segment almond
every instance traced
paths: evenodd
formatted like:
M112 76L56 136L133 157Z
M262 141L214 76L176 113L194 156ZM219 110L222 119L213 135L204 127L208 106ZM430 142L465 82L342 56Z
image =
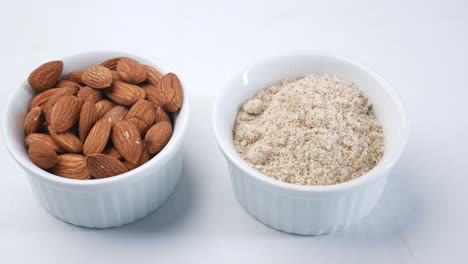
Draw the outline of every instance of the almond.
M151 157L150 153L149 153L145 144L143 140L142 145L142 152L140 156L140 157L136 163L132 163L127 160L126 160L123 162L129 171L130 170L134 169L142 165L148 161Z
M139 100L132 106L126 116L126 119L132 118L136 118L144 122L148 128L154 124L155 116L155 110L153 106L149 101L145 100Z
M85 141L91 129L98 119L97 111L96 108L95 104L91 100L87 100L83 105L81 111L79 121L79 137L82 142L86 142Z
M100 119L108 112L114 107L114 104L108 100L99 100L95 105L97 113L97 117L98 121Z
M52 138L50 135L41 133L34 133L29 135L25 138L25 142L26 146L30 146L33 141L40 141L46 144L56 152L61 153L65 151L60 147L58 145Z
M29 109L38 106L42 107L45 104L53 97L56 96L73 95L78 93L78 89L70 87L67 87L63 88L53 88L41 93L37 94L31 101L29 105Z
M163 109L159 107L159 108L156 109L155 114L155 123L163 121L171 122L171 121L168 115Z
M84 71L81 77L81 79L84 83L90 87L98 89L101 89L109 87L112 83L112 75L111 71L107 68L103 66L97 65L88 68Z
M75 82L68 80L60 80L56 85L56 87L60 88L64 88L69 87L76 89L77 92L78 90L82 88L81 85Z
M181 108L183 101L183 92L181 83L179 79L176 74L172 73L167 73L169 74L164 75L161 80L159 84L161 91L164 95L165 100L163 104L164 109L170 112L175 112Z
M67 130L73 126L78 120L80 116L80 114L82 103L77 97L69 95L63 96L58 99L53 106L51 110L50 117L50 123L54 131L59 132L63 132Z
M77 154L63 154L58 156L58 161L56 166L52 170L53 173L60 176L72 179L77 179L81 180L90 179L91 175L87 167L86 163L86 159L84 156Z
M109 155L101 154L94 154L87 156L86 160L88 169L93 177L97 179L109 177L124 173L128 171L128 170L122 162L116 158Z
M151 125L149 126L147 126L147 124L141 120L137 118L133 117L131 118L126 119L126 121L134 125L140 133L143 137L144 136Z
M120 57L114 57L116 58L112 58L105 61L100 64L100 65L105 67L109 69L110 70L115 70L117 66L118 61L122 58Z
M111 87L104 90L104 93L109 99L118 104L124 105L128 106L131 105L141 98L141 88L135 85L129 84L122 82L117 82L112 83L114 84Z
M112 77L113 82L118 81L122 81L122 80L117 72L118 71L113 70L111 71Z
M147 79L147 74L146 69L143 67L144 66L135 60L127 57L124 57L119 60L117 64L117 68L116 69L121 79L128 83L137 84L141 83Z
M112 124L110 118L103 118L96 122L92 128L87 137L84 144L83 153L86 155L88 155L102 152L106 146L111 132Z
M76 71L72 71L67 77L67 80L69 80L77 83L81 85L84 85L84 83L81 78L81 77L85 70L74 70Z
M39 107L33 107L29 112L26 117L24 121L24 130L27 136L28 135L38 132L42 124L44 119L43 120L42 109Z
M161 107L165 100L165 99L164 95L159 87L160 86L147 85L143 85L142 88L145 92L146 96L146 99L153 104L155 108L157 108Z
M31 160L31 161L39 167L43 169L49 169L53 167L57 164L57 155L55 151L47 144L41 141L37 140L34 140L29 146L28 153Z
M77 95L78 98L84 102L85 101L89 99L95 103L102 99L102 95L100 90L91 88L91 87L86 86L79 90L79 91Z
M155 154L162 150L166 144L167 144L170 139L172 135L172 127L171 123L164 121L157 123L150 128L146 134L145 138L145 142L147 146L149 153L154 154Z
M63 67L63 61L50 61L40 66L33 71L28 77L28 81L31 87L36 91L41 92L53 87L59 80L62 73Z
M123 157L127 160L132 163L136 163L140 157L142 144L141 139L140 133L136 127L132 124L126 121L119 121L113 126L112 131L112 141L114 146Z
M62 148L68 152L75 153L79 153L83 151L83 145L79 138L69 131L61 133L55 132L49 125L49 132L53 140Z
M62 97L63 96L57 95L56 95L52 97L44 104L43 108L43 112L45 117L46 122L50 124L51 122L51 111L53 107L58 100L58 99Z
M104 154L105 154L116 158L120 160L123 158L121 154L119 153L115 147L109 147L111 148L107 148L101 153Z
M126 108L122 106L115 106L115 107L105 114L102 119L110 119L113 125L114 124L122 120L124 120L124 119L128 112L127 108Z
M153 67L149 65L143 65L147 73L148 77L147 81L150 85L157 86L159 83L163 75L162 74L162 73Z

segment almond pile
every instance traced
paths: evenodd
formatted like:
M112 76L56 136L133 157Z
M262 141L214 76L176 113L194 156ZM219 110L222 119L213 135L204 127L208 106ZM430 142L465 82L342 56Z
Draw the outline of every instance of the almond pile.
M176 112L181 108L183 100L183 92L181 84L176 74L170 73L163 75L156 69L151 66L141 64L133 59L125 57L107 59L99 65L73 71L62 81L63 61L51 61L40 66L29 75L28 81L31 87L38 93L29 103L29 112L24 120L25 141L31 161L41 168L63 177L75 179L99 179L124 173L140 166L162 150L172 136L172 124L168 112Z

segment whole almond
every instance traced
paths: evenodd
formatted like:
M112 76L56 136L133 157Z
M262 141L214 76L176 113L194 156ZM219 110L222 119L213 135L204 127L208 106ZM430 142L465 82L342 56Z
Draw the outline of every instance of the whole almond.
M155 114L155 123L163 121L171 122L171 121L168 115L163 109L159 107L159 108L156 109Z
M167 73L169 74L164 75L161 80L159 84L161 91L164 95L165 100L163 104L164 109L170 112L175 112L181 108L183 101L183 92L181 83L179 79L176 74L172 73Z
M49 128L49 132L53 140L63 149L68 152L75 153L79 153L83 151L83 145L79 138L77 137L72 133L68 131L61 133L55 132L50 126Z
M81 80L87 85L92 88L101 89L109 87L112 83L112 75L111 71L107 68L103 66L97 65L88 68L84 71L81 77Z
M42 109L39 107L33 107L29 112L26 117L24 121L24 130L27 136L28 135L38 132L44 120L43 118Z
M84 83L81 78L81 77L85 70L79 69L81 70L76 70L71 72L67 77L67 80L69 80L77 83L81 85L84 85Z
M135 60L127 57L123 57L118 61L116 69L121 79L127 83L138 84L146 80L148 76L147 75L146 69L144 68L142 64L141 64Z
M68 87L75 88L77 91L82 88L81 85L75 82L68 80L60 80L56 85L56 87L60 88L64 88Z
M62 73L63 67L63 61L51 61L46 63L45 63L40 66L33 71L28 77L28 81L31 87L38 92L42 92L48 89L53 87L59 80Z
M30 146L33 141L40 141L46 144L56 152L61 153L65 151L60 147L58 145L52 138L50 135L41 133L34 133L29 135L25 138L25 142L26 146Z
M145 92L146 96L146 99L153 104L155 108L158 108L162 106L166 99L165 100L165 95L164 95L159 87L160 86L155 86L151 85L147 84L149 85L143 85L142 88Z
M102 154L110 155L111 156L116 158L120 160L123 158L121 154L119 153L115 147L109 147L111 148L107 148L103 150Z
M52 170L52 173L66 178L83 180L90 179L91 175L86 164L86 159L84 156L77 154L71 154L63 154L58 156L58 161L56 165Z
M146 134L145 138L145 142L147 146L149 153L154 154L155 154L161 151L168 142L170 139L172 135L172 127L171 123L164 121L157 123L150 128Z
M132 163L136 163L140 157L142 144L141 139L140 133L136 127L132 124L126 121L120 121L115 123L112 129L112 141L114 146L123 157L127 160Z
M120 57L114 57L116 58L112 58L105 61L100 64L100 65L105 67L109 69L110 70L115 70L117 66L118 61L122 58Z
M38 106L42 107L45 104L53 97L56 96L73 95L78 93L78 89L71 87L66 87L62 88L53 88L41 93L37 94L31 101L29 105L29 109Z
M141 88L135 85L117 81L113 83L111 87L104 90L104 93L109 99L118 104L129 106L136 102L137 100L141 99Z
M122 162L116 158L109 155L101 154L93 154L86 157L87 166L92 176L97 179L109 177L124 173L128 171L128 170Z
M83 105L81 111L79 121L79 137L82 142L86 142L85 141L91 129L98 119L97 111L96 108L95 103L90 100L87 100Z
M107 100L99 100L95 105L97 113L97 117L98 121L100 119L108 112L114 107L114 105L111 101Z
M53 106L51 110L50 117L50 122L52 127L54 131L59 132L63 132L67 130L73 126L78 120L80 116L81 109L82 103L77 97L69 95L63 96L58 99Z
M122 81L122 80L119 75L117 71L113 70L111 70L112 78L113 82L118 81Z
M101 100L102 99L102 95L100 90L91 88L92 87L85 86L78 91L77 97L84 102L85 101L89 99L95 103Z
M126 121L134 125L140 133L140 135L144 136L149 128L152 126L150 125L149 127L146 123L139 119L134 117L126 119Z
M144 141L142 143L142 151L140 157L136 163L132 163L127 160L124 160L123 162L125 166L126 166L128 170L132 170L142 165L148 161L151 157L150 153L148 151Z
M163 75L162 74L162 73L153 67L149 65L143 65L147 73L148 77L147 81L150 85L157 86L159 83Z
M62 96L58 95L56 95L52 97L44 104L43 108L43 112L45 117L46 122L50 124L51 122L51 114L53 107L55 104Z
M149 101L141 99L136 102L130 109L126 116L126 119L133 118L137 118L145 123L148 128L152 125L154 124L155 116L155 110L153 106Z
M57 164L57 155L55 151L47 144L41 141L37 140L33 141L29 144L28 154L32 162L42 169L49 169L53 167Z
M83 153L86 155L94 154L102 152L106 146L111 132L112 126L111 120L108 118L103 118L96 122L92 128L87 137L84 144Z
M128 112L127 108L126 108L122 106L115 106L102 117L102 119L110 119L112 123L113 124L114 124L124 119Z

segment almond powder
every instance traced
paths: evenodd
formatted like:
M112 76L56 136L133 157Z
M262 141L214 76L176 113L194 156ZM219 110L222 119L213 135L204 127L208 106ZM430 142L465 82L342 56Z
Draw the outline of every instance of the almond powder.
M233 133L235 147L243 159L256 169L268 176L284 182L303 185L331 185L351 180L363 175L374 167L383 156L384 146L384 139L381 126L375 117L370 103L367 98L354 84L331 75L310 75L303 78L292 80L285 80L262 90L244 104L238 114Z

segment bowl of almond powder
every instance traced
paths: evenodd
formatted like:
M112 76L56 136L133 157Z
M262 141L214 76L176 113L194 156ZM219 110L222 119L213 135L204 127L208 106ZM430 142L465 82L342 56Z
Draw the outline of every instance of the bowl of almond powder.
M267 225L286 232L307 235L315 235L333 232L355 223L368 214L380 197L391 169L399 158L404 148L408 133L408 127L401 102L395 90L381 77L367 67L348 58L325 53L315 53L275 57L249 67L231 80L219 91L213 111L214 128L218 144L227 161L235 194L242 205L252 216Z

